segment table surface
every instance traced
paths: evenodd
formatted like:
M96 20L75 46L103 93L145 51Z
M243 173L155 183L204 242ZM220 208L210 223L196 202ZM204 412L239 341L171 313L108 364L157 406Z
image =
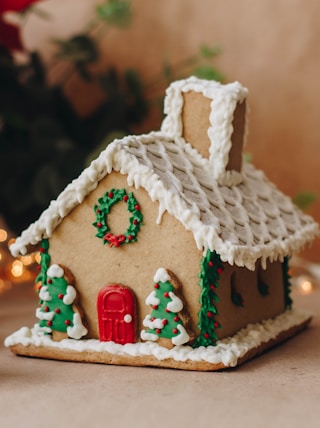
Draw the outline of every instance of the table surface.
M308 329L281 345L235 369L218 372L191 372L165 369L109 366L94 364L61 362L14 356L3 344L4 338L24 325L31 327L36 321L35 312L37 300L31 284L16 285L0 295L0 426L4 428L18 426L42 428L103 427L113 428L122 427L212 427L293 427L320 427L319 399L320 395L320 289L308 295L301 295L294 291L295 306L306 310L314 315L313 321Z

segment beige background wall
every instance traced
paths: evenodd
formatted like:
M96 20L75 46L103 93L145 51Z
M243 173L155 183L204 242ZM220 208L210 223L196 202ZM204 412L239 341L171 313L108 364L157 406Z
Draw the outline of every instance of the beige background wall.
M316 0L184 0L133 0L134 16L133 23L128 30L108 30L102 44L105 54L103 61L105 65L115 64L120 67L132 67L140 71L147 81L160 71L164 60L168 59L174 63L196 52L201 43L218 44L223 51L215 63L225 75L227 81L238 80L250 89L249 105L251 109L249 141L246 150L251 153L255 165L265 170L268 176L284 191L292 196L301 191L311 190L318 194L318 201L310 211L320 222L320 181L318 177L320 150L319 138L320 130L320 2ZM46 57L51 56L47 41L50 35L65 36L85 27L92 13L92 4L98 4L98 0L49 0L40 5L50 10L51 18L49 22L36 17L29 20L24 31L25 40L30 47L41 47ZM83 110L90 109L95 104L96 94L87 88L86 104L82 106ZM307 256L319 260L320 246L319 240ZM73 97L79 85L76 80L68 86L68 91Z

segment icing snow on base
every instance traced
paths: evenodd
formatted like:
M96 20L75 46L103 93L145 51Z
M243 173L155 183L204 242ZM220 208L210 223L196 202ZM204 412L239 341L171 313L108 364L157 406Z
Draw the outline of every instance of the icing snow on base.
M164 348L153 342L127 344L123 345L112 342L101 342L95 339L82 340L66 339L59 342L53 341L49 335L44 335L34 329L23 327L5 340L5 346L9 347L19 344L26 346L32 345L42 347L42 346L84 352L90 351L99 352L106 352L117 355L134 356L153 356L159 360L172 359L181 362L187 361L204 362L215 364L223 363L226 367L235 367L238 360L245 355L249 351L258 347L262 344L276 338L280 333L300 324L308 320L310 316L295 309L287 311L273 319L269 319L260 323L249 325L231 337L218 341L216 346L193 348L189 346L176 346L171 349Z

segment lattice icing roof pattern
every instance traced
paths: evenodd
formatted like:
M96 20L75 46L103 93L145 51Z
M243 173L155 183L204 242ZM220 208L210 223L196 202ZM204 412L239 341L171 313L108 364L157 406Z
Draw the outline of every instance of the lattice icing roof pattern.
M299 250L318 233L318 227L311 217L304 214L259 171L250 164L244 164L242 173L243 179L241 183L230 187L219 185L210 172L210 163L180 137L172 139L162 132L154 132L146 135L125 137L110 144L90 166L75 180L68 186L40 217L38 221L29 226L10 248L13 255L26 254L28 245L35 245L44 237L50 237L62 219L92 191L103 177L115 170L127 176L128 184L137 188L142 187L147 191L153 201L159 201L159 212L158 223L166 210L175 217L193 234L196 244L200 250L216 250L225 262L246 267L253 270L259 258L265 266L267 259L276 260Z

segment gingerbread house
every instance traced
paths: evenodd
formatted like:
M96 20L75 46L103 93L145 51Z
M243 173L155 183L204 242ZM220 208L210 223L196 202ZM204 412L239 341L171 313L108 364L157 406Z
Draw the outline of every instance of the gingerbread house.
M202 370L214 370L236 365L302 329L309 323L310 317L293 308L290 296L289 257L311 241L318 232L318 226L310 217L303 213L258 170L251 164L244 161L242 152L247 133L247 89L237 82L225 85L192 77L173 83L167 90L165 101L165 117L160 131L138 136L129 136L113 142L50 205L37 221L21 234L10 248L14 256L23 255L40 247L41 255L40 271L37 280L40 303L36 311L38 321L33 328L24 327L5 340L15 354L57 359L133 365L145 365Z

